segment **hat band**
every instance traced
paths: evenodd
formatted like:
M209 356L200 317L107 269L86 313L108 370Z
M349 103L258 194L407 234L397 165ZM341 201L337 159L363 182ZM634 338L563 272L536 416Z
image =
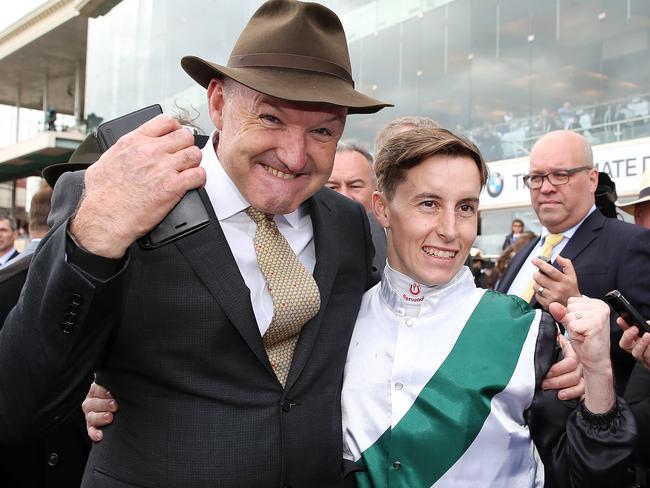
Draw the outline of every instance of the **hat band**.
M349 83L354 87L354 82L349 72L341 66L331 62L315 57L285 53L254 53L256 54L232 55L229 60L227 66L232 68L261 67L287 68L318 72L339 78Z
M645 187L647 188L642 189L639 194L639 198L644 198L648 196L650 196L650 187Z

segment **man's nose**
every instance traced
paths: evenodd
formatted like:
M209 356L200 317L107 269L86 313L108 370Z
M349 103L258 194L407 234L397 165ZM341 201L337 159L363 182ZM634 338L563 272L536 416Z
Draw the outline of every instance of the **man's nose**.
M452 241L458 236L457 219L455 209L453 210L442 210L438 223L437 228L437 232L440 237L447 241Z
M539 189L541 192L546 193L550 192L555 190L557 188L551 183L550 182L548 176L544 178L543 178L541 187Z
M306 142L304 134L300 134L296 131L287 131L284 137L278 152L278 156L288 169L295 173L303 169L306 163Z

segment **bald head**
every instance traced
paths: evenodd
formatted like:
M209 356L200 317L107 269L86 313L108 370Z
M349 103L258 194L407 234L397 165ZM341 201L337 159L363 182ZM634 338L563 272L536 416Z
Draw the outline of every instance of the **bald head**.
M534 145L531 151L531 160L535 151L540 149L545 149L549 146L553 145L557 145L562 147L566 150L572 151L575 162L580 162L580 166L584 165L593 166L593 154L591 146L584 136L575 132L567 130L557 130L546 134L539 139Z
M572 131L561 130L548 133L537 141L530 152L530 175L543 175L571 170L578 170L571 174L565 184L552 184L546 177L540 188L530 190L532 205L541 223L552 233L561 233L575 226L585 217L594 203L594 196L598 181L598 171L594 168L591 146L583 136Z

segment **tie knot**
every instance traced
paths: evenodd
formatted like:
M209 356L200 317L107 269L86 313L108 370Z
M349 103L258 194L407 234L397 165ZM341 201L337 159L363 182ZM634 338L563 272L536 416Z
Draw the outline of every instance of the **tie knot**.
M245 213L257 224L267 221L272 221L272 217L265 213L250 206L245 209Z
M547 247L554 247L562 241L564 237L562 234L549 234L545 239L544 246Z

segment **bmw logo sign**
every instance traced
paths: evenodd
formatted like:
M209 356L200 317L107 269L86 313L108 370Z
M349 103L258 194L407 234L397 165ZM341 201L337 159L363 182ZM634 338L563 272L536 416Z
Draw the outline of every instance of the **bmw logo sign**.
M487 185L487 190L489 195L494 198L498 197L503 191L504 180L503 176L499 173L495 172L490 175Z

